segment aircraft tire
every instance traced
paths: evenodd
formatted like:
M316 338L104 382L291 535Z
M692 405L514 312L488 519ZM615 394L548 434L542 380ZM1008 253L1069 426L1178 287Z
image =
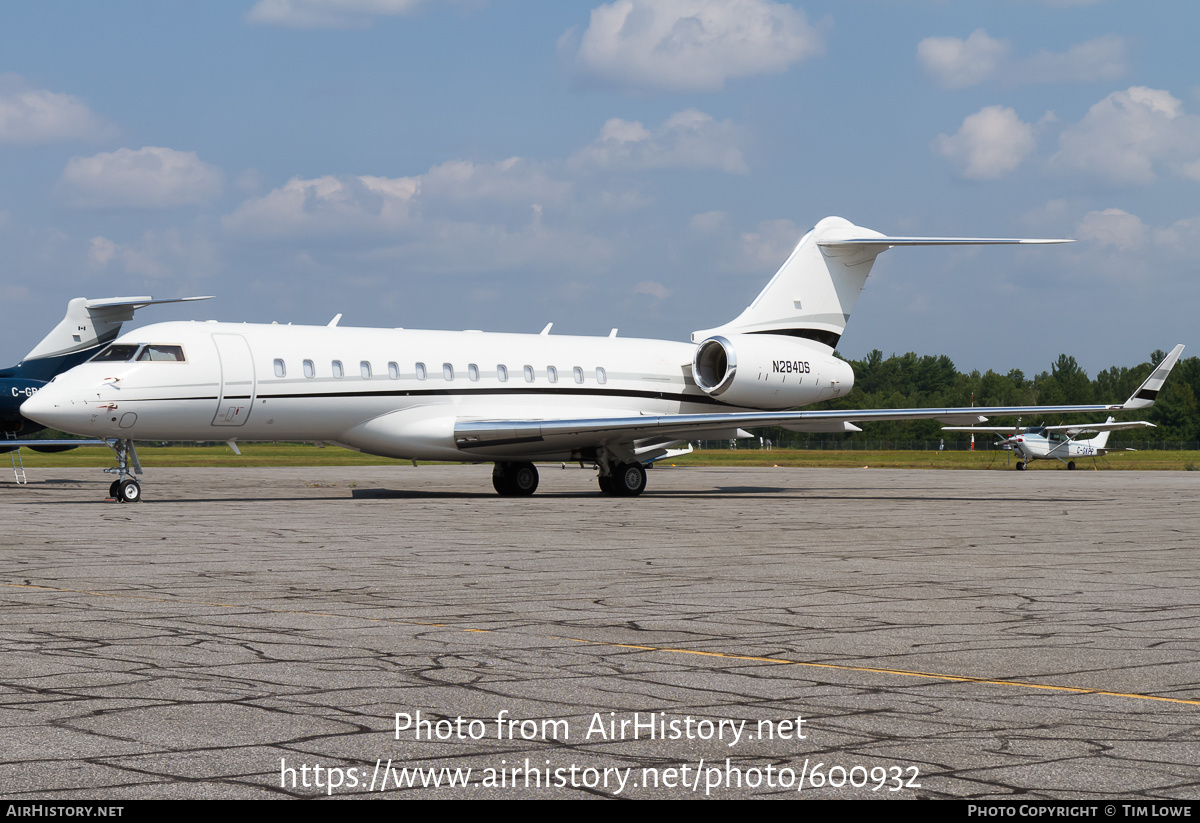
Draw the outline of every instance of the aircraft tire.
M513 464L509 472L512 494L516 496L530 496L535 492L539 484L539 475L535 466L531 462Z
M133 503L140 502L142 498L140 486L136 480L130 479L118 482L117 499L123 503Z
M600 475L598 478L599 487L602 493L608 495L613 495L617 493L613 485L613 478L610 476Z
M498 494L502 496L529 496L535 492L539 483L539 475L535 466L531 463L496 463L493 472L493 485Z
M1067 464L1067 469L1069 470L1073 470L1077 467L1074 461L1069 461Z
M120 481L115 479L110 485L108 492L108 497L115 499L118 499Z
M494 467L492 478L493 486L497 493L502 496L511 496L515 493L512 488L511 476L507 469L507 464L497 463Z
M645 490L647 479L645 468L639 463L627 463L620 466L612 479L618 494L622 496L638 496Z
M1019 461L1015 465L1015 470L1022 471L1026 469L1026 463Z

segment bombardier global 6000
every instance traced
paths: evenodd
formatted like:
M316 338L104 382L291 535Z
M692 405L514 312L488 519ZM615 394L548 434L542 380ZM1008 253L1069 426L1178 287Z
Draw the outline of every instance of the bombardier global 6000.
M59 376L23 404L21 413L47 426L109 441L117 453L119 474L110 491L121 502L141 500L134 440L225 440L235 449L238 440L324 441L372 454L404 459L494 463L493 485L501 495L531 495L538 486L537 461L577 461L596 465L602 493L634 497L646 487L646 465L686 439L747 437L744 428L780 425L795 431L858 431L857 422L938 418L949 423L981 423L989 416L1120 410L1150 406L1162 381L1153 376L1124 405L809 411L785 411L847 394L853 385L853 371L833 353L877 255L892 247L1070 242L1057 240L890 237L831 216L809 231L752 304L726 325L693 333L691 343L626 338L528 334L380 329L310 326L185 322L155 324L123 335L91 360Z

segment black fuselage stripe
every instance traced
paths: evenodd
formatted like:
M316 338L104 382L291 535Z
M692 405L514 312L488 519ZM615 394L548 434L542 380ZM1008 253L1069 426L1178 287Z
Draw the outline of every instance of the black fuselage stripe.
M257 393L256 399L326 399L360 397L479 396L520 395L549 395L563 397L609 397L655 399L720 406L731 405L706 395L696 395L673 392L659 392L638 390L553 388L536 388L492 389L485 388L471 389L401 390L320 393L308 392L298 393ZM250 400L250 396L164 398L146 398L145 403L157 400L182 400L211 401Z

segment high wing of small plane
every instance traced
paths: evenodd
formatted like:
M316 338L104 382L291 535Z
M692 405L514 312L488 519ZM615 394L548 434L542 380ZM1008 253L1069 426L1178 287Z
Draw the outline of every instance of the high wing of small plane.
M581 461L597 465L601 492L629 496L640 494L646 485L646 466L686 439L746 437L744 428L780 425L798 431L858 431L856 423L937 418L949 423L982 423L989 416L1138 409L1153 404L1154 378L1123 404L1080 406L812 411L789 410L847 394L855 378L849 365L832 354L878 254L896 246L1060 243L1066 240L890 237L831 216L809 231L751 305L723 326L693 333L691 343L609 337L461 332L352 328L337 325L307 326L216 323L163 323L130 332L26 401L21 413L51 427L119 442L118 500L139 500L141 489L125 468L136 439L217 440L318 440L392 458L494 463L493 486L503 495L531 495L540 481L535 461Z
M1147 421L1116 422L1110 415L1104 423L1066 424L1047 426L943 426L942 431L961 431L987 433L1007 436L1001 441L1000 447L1014 451L1019 458L1015 466L1016 470L1024 470L1033 459L1057 459L1071 470L1076 468L1075 458L1104 456L1110 449L1106 447L1111 431L1155 426ZM1182 344L1175 347L1151 373L1130 399L1126 408L1145 408L1134 403L1152 404L1184 349ZM1080 434L1095 432L1098 436L1085 440L1077 439Z
M86 361L119 335L123 324L133 318L136 311L149 305L210 299L206 297L158 299L147 297L75 298L69 301L64 318L17 364L0 370L0 452L12 452L24 446L39 451L61 451L84 445L108 445L102 440L22 439L44 427L20 414L20 406L57 375ZM23 482L23 475L14 459L14 469L19 482Z
M1111 415L1104 424L1019 427L943 427L943 431L959 431L988 432L1007 436L999 443L1001 448L1015 452L1019 458L1014 467L1017 471L1026 469L1031 461L1039 459L1057 459L1070 470L1076 469L1076 458L1105 456L1111 450L1107 445L1110 433L1117 430L1155 426L1151 422L1141 421L1116 423ZM1077 439L1078 434L1097 432L1095 437L1083 440Z

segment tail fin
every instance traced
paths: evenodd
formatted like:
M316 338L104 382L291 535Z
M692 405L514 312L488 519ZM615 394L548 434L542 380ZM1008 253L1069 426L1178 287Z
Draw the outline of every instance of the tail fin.
M696 342L715 334L744 333L771 333L807 338L832 347L836 346L877 256L894 246L918 246L1065 243L1070 240L997 239L979 238L889 237L838 217L826 217L806 234L761 293L736 319L720 327L692 333L692 341Z
M210 299L206 297L196 297L165 299L153 299L148 297L98 299L76 298L69 301L65 318L25 356L22 362L46 358L58 357L97 347L118 337L123 322L132 319L136 310L154 304Z
M1105 449L1108 440L1112 430L1103 430L1094 437L1089 440L1088 444L1099 450ZM1105 422L1112 423L1116 420L1110 415Z
M1179 343L1153 371L1150 375L1124 404L1124 409L1137 409L1149 407L1153 405L1165 381L1184 349L1184 345Z

